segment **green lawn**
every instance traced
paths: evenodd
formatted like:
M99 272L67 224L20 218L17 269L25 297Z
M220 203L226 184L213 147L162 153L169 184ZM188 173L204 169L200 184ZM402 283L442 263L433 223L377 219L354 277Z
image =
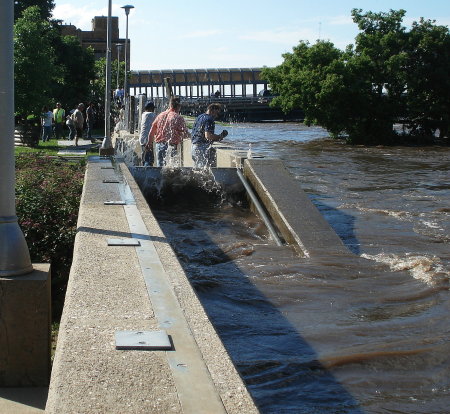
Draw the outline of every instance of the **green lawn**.
M43 143L40 139L37 147L15 146L15 155L26 153L42 153L42 155L56 156L57 154L63 147L58 147L58 143L56 139L52 139L49 141ZM103 135L104 133L103 129L93 129L93 136ZM96 153L98 152L97 148L95 151L91 151L91 154L89 154L89 150L87 155L91 155L95 152Z
M36 147L16 146L15 149L15 155L26 153L36 153L41 152L46 155L57 155L57 152L62 148L59 148L56 139L51 139L50 141L44 142L40 141Z

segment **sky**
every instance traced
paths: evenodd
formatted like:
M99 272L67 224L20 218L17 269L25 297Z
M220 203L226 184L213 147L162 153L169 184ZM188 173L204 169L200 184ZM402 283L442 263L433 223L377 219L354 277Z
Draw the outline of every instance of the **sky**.
M226 68L275 67L283 62L282 54L288 52L302 40L315 43L317 39L330 40L336 47L343 49L354 40L358 30L351 18L351 10L355 8L375 12L404 9L406 13L403 23L407 28L421 17L432 20L441 25L450 26L450 0L376 0L309 0L232 0L216 2L209 0L173 0L169 2L153 0L129 0L122 2L112 1L112 16L119 16L120 38L126 38L126 22L125 13L121 6L130 4L134 6L129 15L130 62L131 70ZM108 12L108 0L55 0L53 17L74 25L83 30L91 30L93 16L106 16Z

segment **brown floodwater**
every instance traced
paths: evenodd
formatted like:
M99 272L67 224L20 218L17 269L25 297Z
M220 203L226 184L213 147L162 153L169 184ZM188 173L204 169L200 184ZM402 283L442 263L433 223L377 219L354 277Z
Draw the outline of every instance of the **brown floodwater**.
M417 148L351 147L327 138L324 130L291 123L271 124L234 124L227 139L230 146L247 151L251 142L251 153L280 158L353 254L346 257L301 258L289 246L278 247L271 241L263 224L246 207L245 202L229 202L219 195L202 196L188 189L178 188L176 196L161 202L149 201L166 235L170 240L212 321L262 413L450 413L450 324L449 320L450 234L450 149L443 147Z

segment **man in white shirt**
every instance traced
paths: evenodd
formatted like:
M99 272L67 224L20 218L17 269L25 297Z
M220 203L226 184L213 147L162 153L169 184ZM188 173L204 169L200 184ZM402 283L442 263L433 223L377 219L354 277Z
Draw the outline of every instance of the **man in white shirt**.
M154 158L152 149L146 147L148 140L148 136L153 122L156 116L154 112L155 107L153 102L147 102L144 108L141 119L141 127L139 139L142 151L142 166L152 166L153 164Z

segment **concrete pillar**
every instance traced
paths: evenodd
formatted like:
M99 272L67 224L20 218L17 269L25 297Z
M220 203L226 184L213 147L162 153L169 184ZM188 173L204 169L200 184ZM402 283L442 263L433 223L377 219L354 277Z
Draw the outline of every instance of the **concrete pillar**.
M99 156L114 155L114 148L112 147L111 134L110 116L111 108L111 50L112 38L111 15L112 4L111 0L108 0L107 34L106 66L105 107L105 135L99 152ZM126 55L126 47L125 49L125 57ZM125 70L126 73L126 67Z
M35 386L43 386L48 385L50 374L50 284L49 265L43 264L31 264L28 248L23 234L18 224L15 205L14 117L13 34L13 1L0 1L0 171L0 387Z
M51 301L50 264L34 264L34 270L26 275L20 277L10 278L4 277L0 278L0 387L16 387L47 386L50 380L51 330Z
M32 266L28 249L26 242L17 220L15 205L15 170L14 147L14 87L13 34L13 2L5 1L0 3L0 126L0 249L0 276L15 276L24 274L32 271Z

